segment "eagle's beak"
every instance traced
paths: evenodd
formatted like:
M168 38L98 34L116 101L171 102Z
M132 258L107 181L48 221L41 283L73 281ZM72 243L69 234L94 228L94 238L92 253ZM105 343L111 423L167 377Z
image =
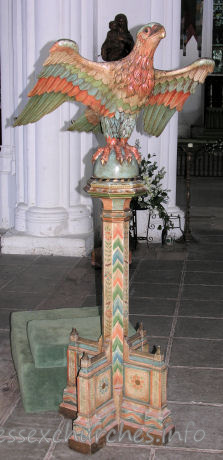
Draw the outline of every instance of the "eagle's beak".
M162 25L158 24L154 24L151 29L152 32L151 37L153 36L155 39L155 37L159 37L159 39L161 39L165 38L166 34L165 28Z
M163 29L161 33L161 38L165 38L166 34L165 29Z
M166 37L166 32L164 27L162 26L160 26L160 28L158 32L159 37L162 39Z

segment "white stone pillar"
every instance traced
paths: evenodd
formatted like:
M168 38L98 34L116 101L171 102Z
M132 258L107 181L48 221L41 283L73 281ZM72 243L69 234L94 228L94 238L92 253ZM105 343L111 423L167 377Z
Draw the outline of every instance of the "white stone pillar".
M15 215L15 228L4 236L2 240L2 252L72 255L85 255L92 247L93 233L92 228L91 203L88 199L84 201L82 187L89 177L83 177L84 172L82 164L83 157L87 152L83 152L81 144L86 147L85 134L68 133L63 128L70 120L77 109L74 105L66 103L54 112L46 116L37 123L23 127L18 127L13 130L16 161L16 179L17 187L15 197L16 204ZM48 55L50 46L59 38L70 38L77 41L82 52L82 42L81 38L84 34L83 28L90 29L81 18L85 17L87 22L91 24L90 9L80 0L12 0L1 0L1 16L4 16L5 2L10 5L12 20L9 24L9 34L12 38L11 54L13 61L14 74L5 94L14 92L14 107L11 106L2 112L3 119L12 114L20 112L27 101L27 94L34 84L44 61ZM89 58L93 50L92 37L88 37L89 54L85 43L85 56ZM2 68L4 68L6 56L2 56ZM2 35L2 48L7 38ZM8 77L5 73L2 77L4 81ZM3 122L3 131L7 133L7 129L13 128L4 128ZM88 156L86 163L91 163Z
M15 160L14 137L13 129L9 126L6 128L5 126L10 124L9 119L13 111L13 95L12 91L13 83L13 60L12 51L13 47L12 36L12 0L5 2L1 0L0 31L0 38L1 74L1 101L2 123L2 145L0 148L0 229L5 229L13 227L14 223L15 189ZM7 113L7 117L2 117Z
M180 47L180 37L181 5L179 0L170 0L167 2L164 0L152 0L150 3L150 11L149 20L155 22L161 23L166 28L166 37L160 43L155 53L154 60L154 67L163 70L171 70L180 67L179 57ZM169 200L167 206L168 214L175 216L179 215L182 228L184 227L184 213L176 205L176 184L177 174L176 170L177 160L178 115L177 112L172 118L159 138L151 137L147 137L147 151L151 154L157 155L154 159L158 164L160 168L164 167L166 172L163 182L163 187L169 189ZM149 234L153 239L154 242L159 242L161 238L161 231L157 230L158 225L163 223L157 217L151 220L154 228L150 230ZM144 212L138 212L138 218L139 236L145 236L148 219ZM182 235L180 229L174 229L173 233L176 239ZM179 219L173 220L175 225L178 225Z
M92 167L91 156L93 144L93 136L89 133L76 133L74 132L70 134L70 168L73 173L73 177L70 177L70 195L69 218L69 228L71 232L78 233L83 233L87 230L92 232L92 220L90 216L92 212L92 201L83 189L87 181L92 174ZM94 0L69 0L70 6L69 11L70 27L70 35L78 44L81 55L88 59L93 60L93 8ZM74 115L80 112L77 105L73 113L74 106L69 105L71 110L70 119L74 118Z
M187 138L191 136L191 126L201 131L204 124L204 99L205 85L199 85L195 92L184 105L182 112L179 113L179 126L178 124L179 137L183 138ZM212 40L213 18L213 0L204 0L203 3L202 37L201 57L212 58ZM180 63L181 67L186 66L198 59L199 59L199 54L197 46L197 42L194 36L192 36L186 46L186 55L183 55L183 50L180 50ZM192 132L192 137L196 136L196 131Z
M212 58L212 43L213 21L213 0L204 0L203 3L203 11L202 32L202 56L205 57Z
M55 236L67 233L67 221L68 217L66 209L61 205L60 196L61 192L60 187L60 125L61 121L60 112L60 108L40 120L35 125L35 137L36 169L35 173L36 183L36 193L35 206L30 206L26 214L27 230L27 234L38 236ZM49 44L56 40L59 35L59 29L60 13L58 0L48 0L47 4L47 8L53 12L49 20L45 10L46 6L45 0L38 0L38 2L34 2L35 34L35 41L36 59L40 54L41 58L37 61L36 72L41 69L42 63L48 54ZM17 130L22 129L18 126Z
M177 150L178 128L178 113L175 113L160 137L160 166L165 168L166 172L166 175L163 182L164 187L169 190L169 199L167 205L168 214L177 218L173 220L174 227L175 226L181 225L182 231L184 227L184 214L182 210L176 206L176 191L177 169ZM160 56L157 56L159 63L159 68L170 70L175 69L180 67L180 35L181 13L181 6L179 0L171 0L170 2L166 2L163 0L163 8L159 8L159 12L163 15L163 21L158 21L163 23L166 29L166 38L162 41L162 45L160 49ZM177 228L171 231L175 238L182 236L182 232ZM154 5L158 8L157 2L154 1Z

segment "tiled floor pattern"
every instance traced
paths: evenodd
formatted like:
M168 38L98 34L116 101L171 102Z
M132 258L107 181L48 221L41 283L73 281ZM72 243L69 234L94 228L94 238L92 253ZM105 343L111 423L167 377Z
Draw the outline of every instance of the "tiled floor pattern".
M134 326L142 320L143 324L149 335L150 347L161 345L168 367L168 405L171 410L176 427L176 433L167 446L159 447L130 442L126 436L119 442L118 435L103 449L94 455L95 460L129 459L168 460L223 460L223 278L223 230L209 222L209 226L198 228L199 243L186 247L176 245L172 248L146 248L140 244L133 255L133 262L130 269L131 284L130 291L130 320ZM19 460L84 459L83 455L70 450L66 443L72 424L57 413L25 414L20 398L15 372L11 361L9 333L10 311L101 305L101 271L92 269L89 258L82 259L32 256L11 256L1 255L0 260L0 438L0 457L9 460Z

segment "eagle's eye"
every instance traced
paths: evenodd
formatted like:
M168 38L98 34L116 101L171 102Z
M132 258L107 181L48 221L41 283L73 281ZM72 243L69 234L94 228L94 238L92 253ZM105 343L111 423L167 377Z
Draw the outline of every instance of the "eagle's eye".
M145 27L143 30L144 34L147 34L145 35L150 36L151 32L151 28L149 27Z

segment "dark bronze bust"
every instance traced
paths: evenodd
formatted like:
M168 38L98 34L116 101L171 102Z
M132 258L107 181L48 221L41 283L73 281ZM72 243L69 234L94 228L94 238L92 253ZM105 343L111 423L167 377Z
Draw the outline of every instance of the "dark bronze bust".
M128 24L127 17L123 14L116 15L114 20L109 23L109 30L105 41L102 46L101 51L101 55L104 61L113 61L121 59L127 56L131 51L134 45L134 41L132 36L128 29Z

